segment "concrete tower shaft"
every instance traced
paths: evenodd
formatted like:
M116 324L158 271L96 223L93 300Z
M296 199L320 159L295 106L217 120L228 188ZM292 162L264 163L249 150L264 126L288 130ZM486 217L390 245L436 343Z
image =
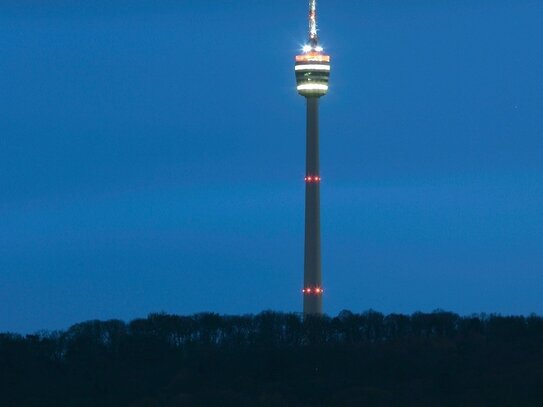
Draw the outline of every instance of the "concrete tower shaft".
M330 56L324 54L323 49L318 43L317 26L316 0L309 0L309 35L308 42L303 48L303 53L296 57L295 71L298 93L306 98L307 109L305 199L305 230L303 308L304 315L322 314L322 297L323 293L322 282L321 257L320 210L320 185L321 181L319 163L319 98L327 94L330 70Z
M313 314L322 314L322 297L323 293L322 282L321 257L320 212L320 182L319 157L319 97L307 97L306 161L305 194L305 234L304 257L304 287L303 292L304 296L303 307L304 315Z

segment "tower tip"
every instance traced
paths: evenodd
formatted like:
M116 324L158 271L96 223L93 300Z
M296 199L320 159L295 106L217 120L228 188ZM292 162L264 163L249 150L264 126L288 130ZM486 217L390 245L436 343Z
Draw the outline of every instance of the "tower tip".
M316 4L316 0L310 0L309 3L309 44L314 47L316 47L318 43L317 14Z

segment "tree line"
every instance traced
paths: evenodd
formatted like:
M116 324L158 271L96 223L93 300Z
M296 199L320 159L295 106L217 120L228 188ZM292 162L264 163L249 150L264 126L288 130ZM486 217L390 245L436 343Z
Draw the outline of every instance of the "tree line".
M256 315L226 316L210 313L183 316L160 313L126 323L120 320L90 321L77 324L64 331L42 332L26 336L9 333L0 334L0 406L150 406L395 406L399 405L440 406L543 406L543 318L538 316L460 315L443 311L408 314L383 314L372 310L362 313L343 311L334 317L326 316L304 318L297 314L266 312Z

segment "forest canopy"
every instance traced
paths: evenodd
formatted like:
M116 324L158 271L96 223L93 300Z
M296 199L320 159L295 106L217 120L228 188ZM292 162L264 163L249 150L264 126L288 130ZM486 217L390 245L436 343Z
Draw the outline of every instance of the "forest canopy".
M119 320L81 322L64 331L42 332L26 336L9 333L0 334L0 405L5 406L245 406L363 406L412 405L469 406L495 405L506 406L543 406L543 318L538 316L460 315L443 311L408 314L384 314L370 310L359 314L344 310L336 316L310 317L304 318L297 314L266 312L256 315L226 316L210 313L183 316L160 313L126 323Z

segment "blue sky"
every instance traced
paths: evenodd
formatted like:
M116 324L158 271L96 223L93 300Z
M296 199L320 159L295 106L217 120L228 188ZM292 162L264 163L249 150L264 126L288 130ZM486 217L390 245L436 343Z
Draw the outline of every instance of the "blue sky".
M305 103L295 92L293 58L306 37L306 1L30 1L5 1L0 6L0 332L63 328L85 319L132 318L156 311L252 313L267 309L298 312L302 305ZM377 309L386 312L430 311L439 307L458 312L543 313L543 137L543 2L524 0L422 0L319 1L321 40L332 59L331 91L321 102L322 237L326 311Z

